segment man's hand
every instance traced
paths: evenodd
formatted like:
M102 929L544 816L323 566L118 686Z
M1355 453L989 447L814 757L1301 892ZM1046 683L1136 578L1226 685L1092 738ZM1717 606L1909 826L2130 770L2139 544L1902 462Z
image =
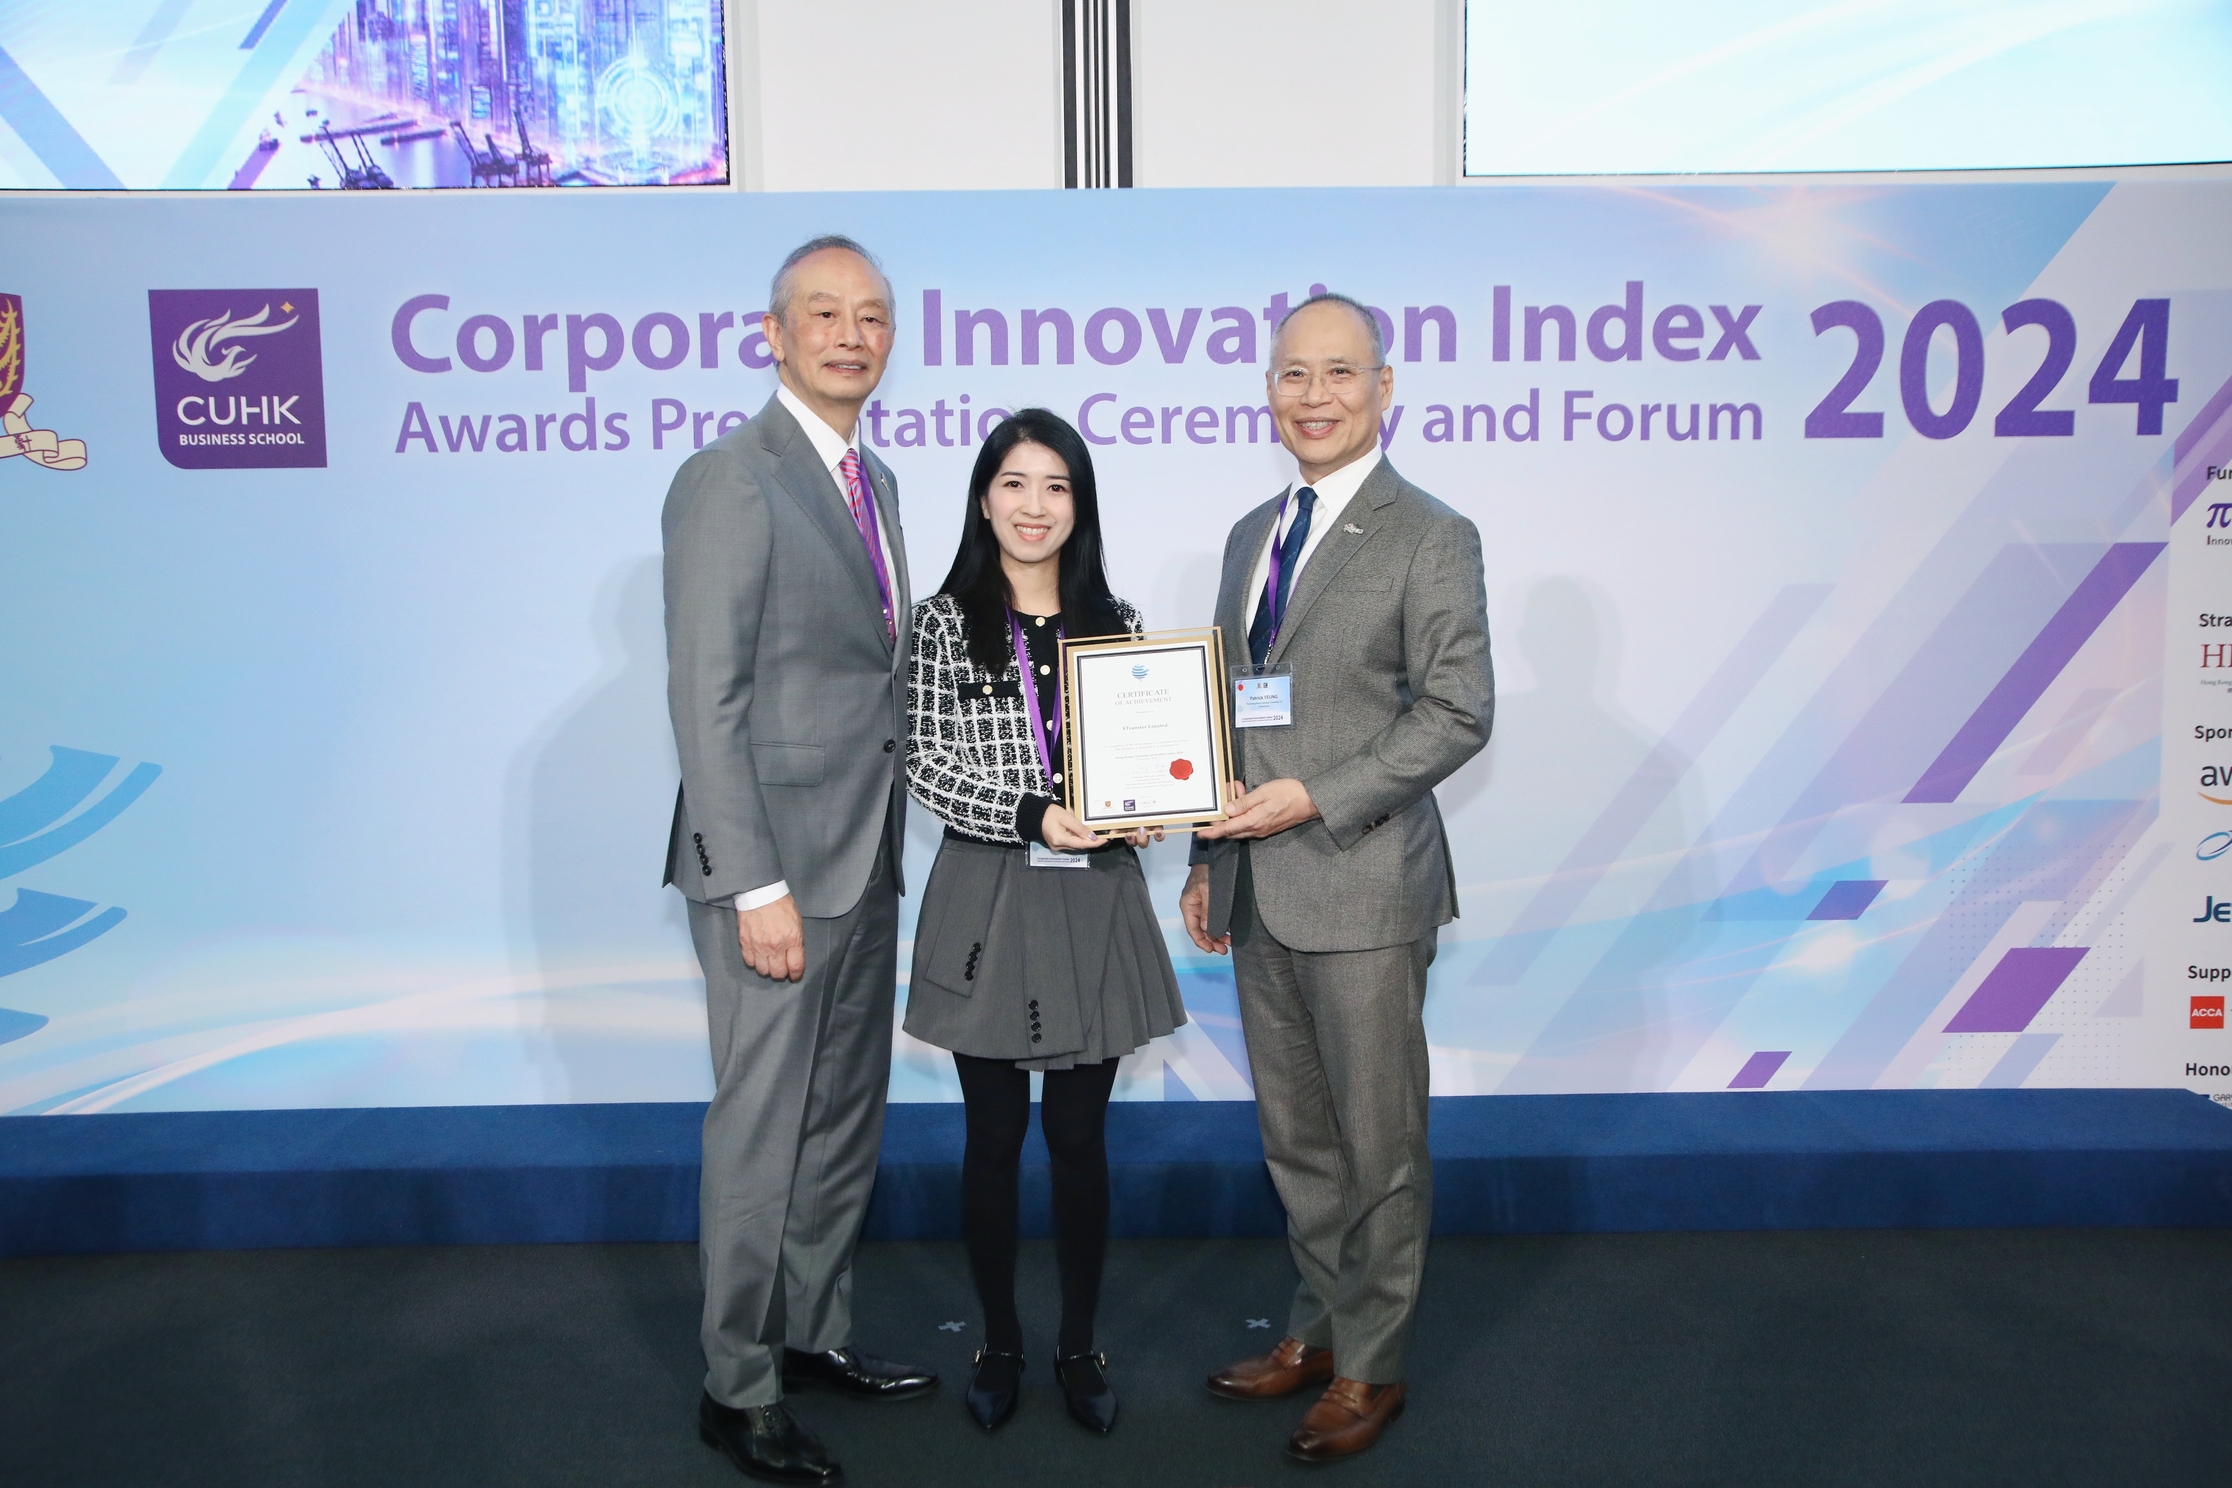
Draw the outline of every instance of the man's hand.
M802 921L793 896L787 895L769 904L737 914L739 943L745 963L761 976L771 980L800 981L805 969Z
M1230 934L1212 939L1206 932L1210 893L1207 864L1198 864L1191 867L1187 883L1181 894L1180 901L1182 920L1190 939L1203 951L1221 955L1229 952L1231 941Z
M1228 818L1199 829L1196 835L1205 840L1251 840L1265 838L1318 818L1319 812L1301 781L1282 777L1244 794L1238 781L1228 785Z

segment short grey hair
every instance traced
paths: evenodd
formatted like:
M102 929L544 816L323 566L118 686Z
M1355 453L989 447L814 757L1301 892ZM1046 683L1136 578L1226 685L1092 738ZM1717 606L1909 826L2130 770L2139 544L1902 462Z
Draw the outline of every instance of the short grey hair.
M856 240L841 234L825 234L813 238L793 249L784 259L772 279L769 295L769 313L787 323L787 312L793 293L793 272L798 264L816 253L833 249L848 251L860 257L884 279L888 291L891 282L878 259Z
M1289 310L1275 328L1272 340L1274 347L1287 322L1300 312L1319 304L1336 303L1345 307L1355 314L1365 326L1371 341L1376 366L1386 366L1387 352L1384 336L1378 317L1370 308L1350 296L1336 292L1327 291L1315 294Z

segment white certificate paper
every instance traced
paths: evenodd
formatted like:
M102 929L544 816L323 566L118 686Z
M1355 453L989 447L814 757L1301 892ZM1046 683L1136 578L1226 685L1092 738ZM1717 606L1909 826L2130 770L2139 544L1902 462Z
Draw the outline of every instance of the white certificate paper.
M1136 819L1213 818L1222 815L1218 782L1217 713L1223 682L1212 648L1203 641L1161 647L1130 647L1074 656L1075 695L1070 704L1083 726L1076 730L1079 814L1087 826L1099 829Z

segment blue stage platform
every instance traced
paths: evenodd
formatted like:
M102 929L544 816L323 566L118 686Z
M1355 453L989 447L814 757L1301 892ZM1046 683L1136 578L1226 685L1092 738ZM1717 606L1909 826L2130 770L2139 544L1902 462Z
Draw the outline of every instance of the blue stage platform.
M2232 1113L2184 1090L1980 1090L1976 1091L1681 1094L1442 1098L1432 1103L1438 1233L1913 1227L2232 1225ZM695 1237L700 1106L681 1104L428 1108L34 1117L0 1119L0 1254L322 1246L679 1240ZM1117 1104L1109 1117L1116 1232L1127 1237L1280 1234L1284 1219L1264 1171L1252 1106L1245 1103ZM893 1106L868 1233L875 1238L942 1238L956 1235L962 1114L956 1105ZM1044 1223L1046 1169L1025 1168L1025 1219Z

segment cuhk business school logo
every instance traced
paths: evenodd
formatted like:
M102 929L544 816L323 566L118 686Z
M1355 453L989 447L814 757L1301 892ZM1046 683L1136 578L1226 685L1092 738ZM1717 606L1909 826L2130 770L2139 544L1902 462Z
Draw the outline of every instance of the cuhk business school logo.
M149 301L158 437L165 459L182 469L325 468L327 461L318 294L313 288L223 290L150 290Z

